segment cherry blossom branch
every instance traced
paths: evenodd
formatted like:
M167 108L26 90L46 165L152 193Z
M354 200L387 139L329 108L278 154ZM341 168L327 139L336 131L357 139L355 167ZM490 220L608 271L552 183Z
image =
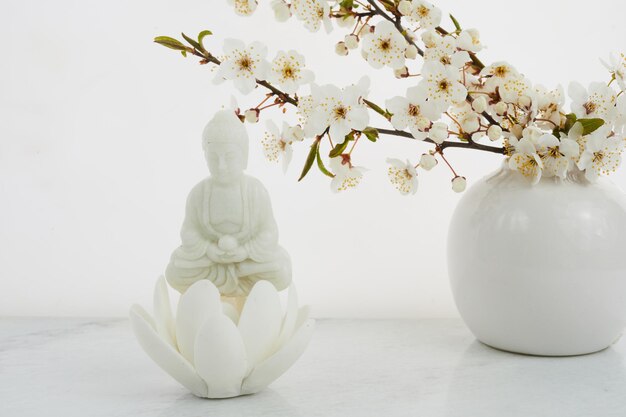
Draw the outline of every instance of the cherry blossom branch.
M256 79L256 83L261 86L269 90L283 101L297 107L298 103L297 98L293 97L277 88L268 82L264 80L260 80ZM207 51L202 51L195 48L188 47L186 51L198 57L203 58L200 62L201 64L212 63L219 66L222 62L220 60Z
M412 45L417 49L417 53L421 56L424 57L424 52L421 48L417 46L413 38L409 34L409 33L401 24L401 20L392 18L380 8L375 0L366 0L372 7L376 12L379 15L392 23L396 28L401 35L405 38L408 43Z
M493 153L504 154L504 148L493 147L476 143L470 140L469 142L458 142L446 141L438 145L439 149L452 148L463 148L489 152ZM284 102L292 105L295 107L299 106L297 97L293 97L277 88L267 81L257 79L256 83L270 91ZM205 50L200 50L195 47L186 47L185 51L203 59L199 62L202 64L212 63L216 65L220 65L221 61L209 52ZM380 133L413 139L415 138L409 132L397 130L378 128L374 128ZM364 100L367 106L379 113L382 111L385 113L380 107L369 101ZM430 139L423 140L428 143L438 144ZM388 119L387 115L382 115Z
M424 57L424 51L416 45L408 30L402 26L401 19L393 19L379 7L376 0L367 0L368 2L379 15L392 23L398 32L406 39L408 43L416 47L419 55ZM475 67L480 70L486 67L478 58L475 53L471 52L469 54ZM485 111L480 114L492 125L500 126L500 124L490 115ZM449 35L449 32L439 26L435 29L442 35ZM470 105L473 101L473 98L468 94L466 99Z
M431 139L427 138L422 141L437 145L437 148L442 150L448 148L455 148L470 149L505 155L505 147L496 147L473 142L459 142L445 141L439 145ZM403 137L416 140L411 133L399 130L379 128L375 127L375 128L379 133L389 135Z

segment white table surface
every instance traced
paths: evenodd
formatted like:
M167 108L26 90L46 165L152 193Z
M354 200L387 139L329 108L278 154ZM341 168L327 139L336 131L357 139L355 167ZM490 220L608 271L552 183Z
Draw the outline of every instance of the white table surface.
M626 416L626 341L622 340L603 352L587 356L566 358L544 358L516 355L495 350L476 342L460 320L387 321L383 320L319 320L315 334L307 351L296 365L267 389L256 395L224 400L199 399L188 393L149 359L136 343L126 320L44 319L22 319L0 318L0 417L53 416L134 416L219 416L272 416L377 417L400 416L432 417L443 416L486 417L494 416L555 417L583 416L587 417Z

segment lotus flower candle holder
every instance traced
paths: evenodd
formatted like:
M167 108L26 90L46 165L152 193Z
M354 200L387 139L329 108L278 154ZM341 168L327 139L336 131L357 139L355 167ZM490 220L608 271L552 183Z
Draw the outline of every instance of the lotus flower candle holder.
M142 348L162 369L197 396L207 398L226 398L255 393L263 389L291 367L304 351L311 337L314 327L314 320L309 319L309 307L299 308L294 285L289 286L286 311L282 308L279 295L274 286L266 281L260 281L255 284L240 311L229 302L223 301L217 288L210 280L201 280L194 283L181 296L178 304L176 318L172 314L166 280L162 276L156 283L154 294L154 317L150 316L142 306L135 305L130 308L130 319L133 330Z

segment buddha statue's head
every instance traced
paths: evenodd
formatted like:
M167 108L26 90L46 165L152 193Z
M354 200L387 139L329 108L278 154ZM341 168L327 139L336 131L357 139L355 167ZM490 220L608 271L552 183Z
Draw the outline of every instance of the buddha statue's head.
M202 141L206 159L211 175L217 182L226 184L236 182L242 177L243 173L247 166L248 156L248 144L249 140L245 127L233 110L221 110L215 114L206 126L203 132Z

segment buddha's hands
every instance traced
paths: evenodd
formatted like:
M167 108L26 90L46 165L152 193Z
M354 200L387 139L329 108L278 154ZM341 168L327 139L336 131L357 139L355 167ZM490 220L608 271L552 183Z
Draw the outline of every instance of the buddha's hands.
M211 243L208 244L206 252L207 257L213 262L216 263L228 263L223 258L225 251L219 248L217 244L211 242Z
M224 259L228 262L235 263L241 262L247 259L249 256L248 252L244 246L239 246L223 254L222 257Z
M244 246L238 246L227 251L220 249L218 245L213 243L209 243L206 253L208 258L212 261L216 263L224 264L229 263L236 263L241 262L248 258L249 256L248 252Z

